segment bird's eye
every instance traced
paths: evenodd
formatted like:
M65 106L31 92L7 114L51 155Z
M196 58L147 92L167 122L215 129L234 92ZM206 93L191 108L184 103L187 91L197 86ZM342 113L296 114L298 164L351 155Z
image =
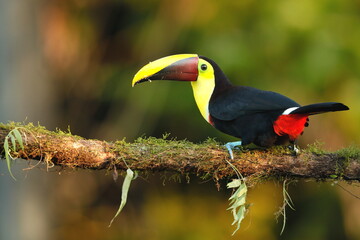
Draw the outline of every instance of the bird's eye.
M201 67L202 72L203 71L207 70L207 65L206 64L202 64Z

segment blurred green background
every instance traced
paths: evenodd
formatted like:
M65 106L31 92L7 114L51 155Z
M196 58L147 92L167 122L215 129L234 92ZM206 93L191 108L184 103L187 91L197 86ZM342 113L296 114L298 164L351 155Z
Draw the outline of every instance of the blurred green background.
M299 143L303 147L317 140L324 143L324 149L333 150L360 142L360 2L348 0L318 0L239 1L189 0L168 1L162 0L143 1L87 0L51 0L15 1L0 0L0 121L22 121L40 123L50 129L60 128L81 136L111 141L124 138L131 141L142 135L160 137L167 132L172 137L200 142L211 136L222 142L234 139L215 130L203 120L195 104L189 84L174 82L156 82L131 88L131 80L136 71L148 62L164 56L180 53L197 53L211 58L217 62L234 84L251 86L284 94L302 104L329 101L339 101L348 105L352 111L314 116ZM14 183L9 177L3 160L0 164L0 239L229 239L233 230L231 213L226 210L230 193L222 182L220 192L213 181L203 182L195 176L190 177L190 184L184 178L180 184L158 174L137 179L132 186L127 206L111 228L106 228L119 205L121 182L114 183L110 173L77 170L34 168L30 170L22 170L36 164L17 161L15 171L20 180ZM279 236L282 220L276 221L274 214L282 204L282 183L269 181L250 189L248 203L254 203L240 230L232 239L360 239L360 201L331 183L298 182L291 185L289 191L295 203L296 211L288 210L288 223L283 235ZM359 196L358 185L349 186L341 184Z

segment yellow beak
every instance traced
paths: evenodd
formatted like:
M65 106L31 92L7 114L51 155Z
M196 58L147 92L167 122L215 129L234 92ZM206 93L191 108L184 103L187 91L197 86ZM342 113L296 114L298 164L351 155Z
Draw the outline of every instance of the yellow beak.
M155 61L151 62L140 69L135 75L132 81L132 86L142 82L156 80L164 80L187 81L196 81L198 76L198 64L199 58L197 54L176 54L178 55L173 55L162 58Z

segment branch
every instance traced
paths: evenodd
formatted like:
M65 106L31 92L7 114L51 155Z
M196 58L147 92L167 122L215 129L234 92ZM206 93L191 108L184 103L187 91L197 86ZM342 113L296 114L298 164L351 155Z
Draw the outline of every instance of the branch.
M234 176L234 172L225 159L229 160L229 155L223 146L212 140L200 144L196 144L183 140L170 140L153 138L139 139L132 144L124 141L110 142L86 139L59 131L53 132L31 124L25 125L20 125L16 123L0 124L0 152L3 152L3 144L5 138L11 129L17 127L21 133L24 143L25 149L12 154L18 158L41 160L48 164L52 164L74 168L88 168L96 170L116 168L126 170L129 166L132 170L158 172L170 171L185 174L195 174L201 176L211 176L217 180ZM295 157L286 147L277 147L261 150L235 151L235 160L230 162L245 176L288 177L325 179L339 178L360 181L360 149L353 147L346 148L333 153L327 153L314 147L303 150Z

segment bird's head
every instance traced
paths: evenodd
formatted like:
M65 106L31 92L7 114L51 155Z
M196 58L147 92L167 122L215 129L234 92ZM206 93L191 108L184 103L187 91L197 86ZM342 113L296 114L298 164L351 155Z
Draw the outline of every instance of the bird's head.
M210 59L205 57L199 56L196 54L178 54L165 57L149 63L140 69L133 78L132 86L143 82L157 80L189 81L191 83L196 103L203 117L209 122L209 113L208 106L215 87L221 88L230 84L230 83L216 63Z
M214 69L211 63L196 54L178 54L161 58L146 65L139 70L134 77L132 82L132 86L143 82L157 80L191 81L192 82L202 79L214 80Z

